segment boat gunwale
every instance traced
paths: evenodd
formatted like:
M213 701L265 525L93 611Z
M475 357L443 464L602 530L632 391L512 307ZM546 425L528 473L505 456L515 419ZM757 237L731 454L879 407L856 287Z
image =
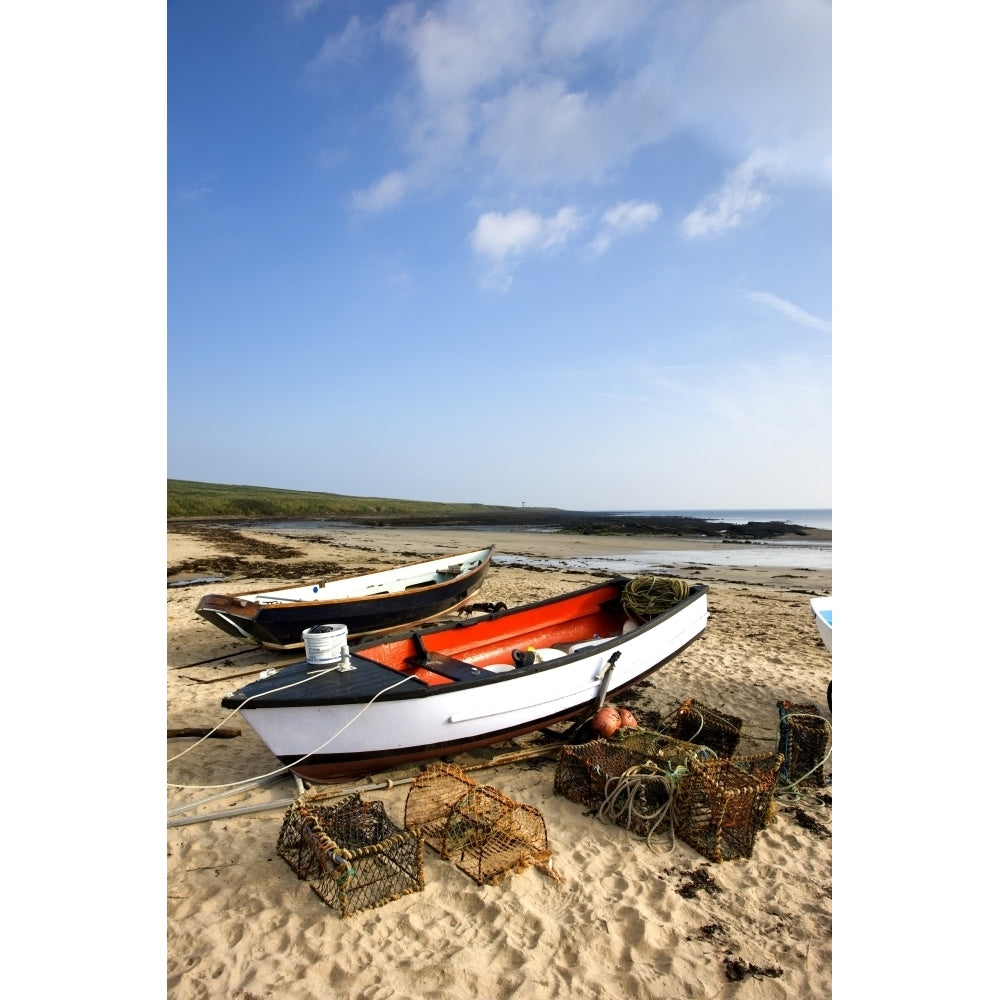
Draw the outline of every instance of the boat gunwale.
M216 613L237 613L226 609L206 606L206 602L216 599L245 602L240 610L245 612L256 608L256 614L247 618L255 618L265 611L283 611L298 608L318 608L366 602L399 596L411 592L427 593L459 583L490 565L495 547L491 545L484 548L415 564L403 564L392 568L358 576L345 576L322 582L329 583L360 583L401 572L418 573L446 562L465 562L470 557L482 555L480 561L460 574L422 586L415 586L369 594L346 595L325 600L293 600L271 599L260 593L224 594L214 592L204 595L199 602L198 610ZM284 588L271 588L274 593L304 590L317 585L315 581Z

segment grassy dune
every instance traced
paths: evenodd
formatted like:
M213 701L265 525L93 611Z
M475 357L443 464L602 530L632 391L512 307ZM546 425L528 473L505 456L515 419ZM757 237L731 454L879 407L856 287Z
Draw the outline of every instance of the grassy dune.
M333 518L438 516L502 514L526 517L539 514L539 509L468 503L440 503L298 491L261 487L216 484L167 479L167 519L196 518L279 518L302 517Z

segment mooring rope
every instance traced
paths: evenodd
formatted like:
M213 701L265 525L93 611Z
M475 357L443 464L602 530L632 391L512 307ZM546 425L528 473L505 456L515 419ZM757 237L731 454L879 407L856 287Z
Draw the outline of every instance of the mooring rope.
M235 782L212 785L186 785L167 783L167 788L183 788L203 790L237 787L287 772L310 757L325 748L351 726L382 695L411 679L408 674L401 679L381 690L368 701L355 716L348 721L343 727L318 746L291 763L265 774ZM244 707L250 701L258 697L296 686L339 667L339 665L317 673L312 673L306 678L276 689L258 694L246 699L241 705L220 722L220 726ZM168 760L168 764L193 749L210 736L210 733L190 747Z

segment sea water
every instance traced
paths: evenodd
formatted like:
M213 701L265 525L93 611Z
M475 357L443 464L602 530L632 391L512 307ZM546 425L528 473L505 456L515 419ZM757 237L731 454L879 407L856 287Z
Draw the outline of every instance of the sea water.
M498 565L514 563L549 568L600 569L623 574L649 573L670 574L680 567L698 566L763 567L832 570L832 546L829 540L788 539L741 542L706 541L705 547L694 549L657 548L619 555L595 556L568 560L512 555L495 554L492 561ZM686 516L714 522L738 523L779 521L801 526L832 531L832 508L807 508L803 509L720 509L593 512L615 517ZM355 526L348 522L288 520L268 523L267 530L314 536L340 530L354 530ZM475 525L461 530L498 534L529 531L554 532L559 529L549 527ZM605 536L605 540L613 548L613 536ZM245 527L260 527L249 521Z
M698 566L733 567L756 567L822 570L832 570L832 549L829 543L794 543L760 542L734 544L718 542L704 548L694 549L650 549L612 556L590 556L568 559L544 558L530 556L494 554L492 561L498 565L516 564L550 568L589 570L603 570L617 574L645 573L672 576L679 568Z
M793 569L832 570L832 545L830 541L789 538L733 542L713 540L700 549L671 549L666 539L664 547L611 556L590 556L574 559L552 559L523 556L494 555L493 562L499 565L514 563L544 567L555 567L587 570L598 569L625 574L645 573L668 574L680 567L703 566L744 567L777 567ZM832 508L798 508L794 509L711 509L602 511L593 513L617 517L661 517L676 516L693 517L712 522L738 524L776 521L804 527L832 531ZM499 530L531 530L522 528L508 528ZM613 545L612 537L606 535L605 540Z

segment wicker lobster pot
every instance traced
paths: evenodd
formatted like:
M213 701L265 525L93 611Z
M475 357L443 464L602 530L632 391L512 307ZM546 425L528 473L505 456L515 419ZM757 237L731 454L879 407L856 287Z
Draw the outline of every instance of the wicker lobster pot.
M552 869L545 822L538 808L514 801L492 786L478 784L455 765L433 764L415 779L408 794L404 822L408 829L418 830L427 844L439 853L444 860L450 860L479 884L498 884L509 875L537 865L556 880L560 878Z

